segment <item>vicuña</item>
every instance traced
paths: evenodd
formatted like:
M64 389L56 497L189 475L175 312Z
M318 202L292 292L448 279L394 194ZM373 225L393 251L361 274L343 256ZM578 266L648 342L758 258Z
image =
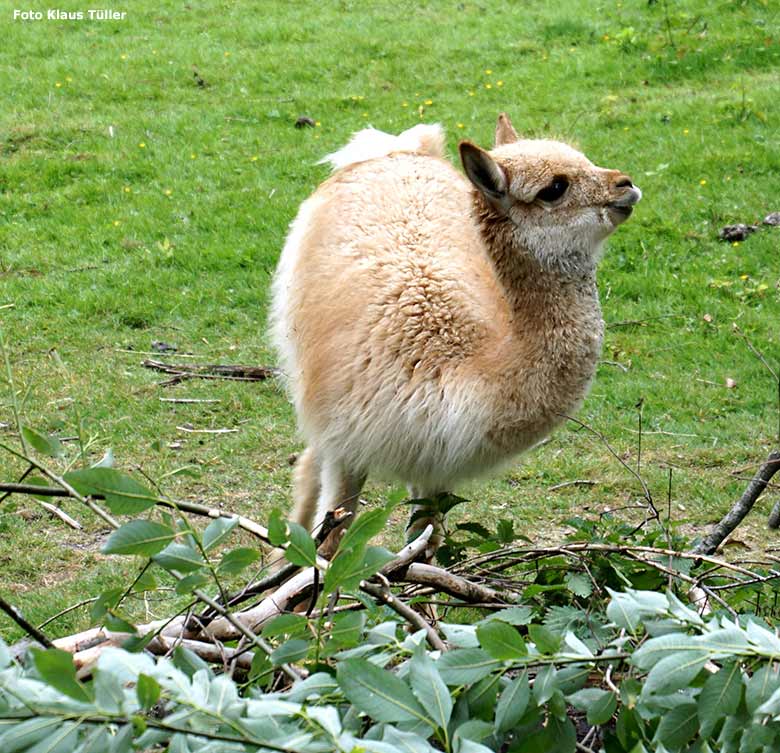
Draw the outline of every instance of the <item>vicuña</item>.
M500 114L491 152L465 140L458 145L465 177L445 159L444 133L439 125L418 125L396 137L370 128L357 133L345 147L326 158L335 172L303 203L290 229L273 282L272 333L307 446L297 462L294 481L295 519L310 529L340 505L352 511L369 473L405 481L414 499L431 498L464 480L486 473L542 440L581 404L593 377L602 347L603 323L596 282L596 268L603 242L631 213L642 193L624 173L596 166L577 150L559 141L520 139L506 114ZM332 554L343 531L335 530L323 547L324 555ZM419 514L409 530L412 536L430 521Z

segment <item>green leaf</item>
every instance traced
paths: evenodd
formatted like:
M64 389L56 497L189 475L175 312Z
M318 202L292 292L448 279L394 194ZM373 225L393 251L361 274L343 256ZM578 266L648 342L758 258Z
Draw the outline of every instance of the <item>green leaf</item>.
M510 607L498 611L490 615L486 620L499 620L508 624L517 626L526 625L530 622L533 617L533 611L530 607L524 606Z
M524 671L505 688L499 698L495 713L495 732L504 734L514 728L522 718L527 708L530 697L530 689L526 672Z
M104 627L113 632L120 633L129 633L134 635L136 632L136 627L128 620L114 613L108 612L103 621Z
M365 713L378 722L423 721L435 729L436 723L427 717L426 713L415 697L410 688L396 675L375 665L364 659L352 658L340 662L337 668L337 680L346 698L360 711Z
M91 702L92 698L89 688L80 682L76 677L76 672L72 655L65 651L54 648L43 650L33 646L31 650L36 668L44 681L60 692L78 701L86 703Z
M472 685L467 691L465 697L468 707L470 718L492 722L495 712L501 677L498 672L487 676ZM464 698L463 694L458 698Z
M136 692L139 703L144 710L149 711L156 704L160 697L161 692L161 688L158 682L152 677L142 673L140 673L136 682Z
M641 613L635 601L629 594L617 592L607 589L611 599L607 607L606 613L609 620L614 623L617 627L625 629L631 633L635 633L637 628L641 621Z
M660 743L672 750L678 750L694 737L699 727L698 723L697 706L695 702L684 702L665 713L662 717L653 739L655 743Z
M239 547L224 554L218 568L219 572L232 575L240 572L258 560L261 556L260 552L256 549L247 547Z
M757 708L767 701L780 686L780 668L776 665L765 665L754 672L754 674L747 680L745 690L745 703L749 714L754 714Z
M117 607L120 600L126 589L122 587L107 590L101 593L97 596L90 609L90 617L95 623L99 620L106 614L107 610Z
M278 637L285 635L292 636L301 634L305 631L308 624L308 620L304 615L291 613L285 613L275 617L263 626L262 631L262 636L271 638Z
M176 593L183 595L192 593L195 590L207 584L210 580L209 575L203 571L198 571L188 575L182 579L176 582L175 589Z
M292 522L287 522L290 539L289 544L285 551L286 558L292 563L303 567L308 566L314 566L316 563L316 546L314 541L308 531L299 524Z
M281 664L292 663L302 660L307 656L309 648L309 641L302 639L291 639L280 645L271 653L270 657L273 664L277 666Z
M277 509L273 509L269 517L268 530L269 543L273 546L282 546L287 540L287 526L282 516L282 513Z
M200 670L206 670L210 676L213 676L207 663L191 650L179 644L174 650L173 655L173 662L175 666L183 672L191 679L194 674Z
M494 658L500 660L510 660L524 658L528 652L525 643L520 635L514 627L498 620L492 620L477 626L477 634L481 647Z
M64 447L58 438L54 436L41 433L34 429L26 425L21 428L23 437L28 444L40 453L50 457L58 458L62 457L65 453Z
M262 683L270 679L273 675L273 664L269 656L263 651L258 649L253 656L249 672L249 681Z
M344 552L350 549L363 549L372 538L383 531L387 523L391 507L370 510L357 516L342 538L338 548L338 552Z
M543 626L536 624L531 624L528 628L529 636L535 645L538 651L543 654L553 654L557 652L560 647L561 641L561 637Z
M58 717L38 717L23 721L0 733L0 744L4 753L14 753L27 750L39 741L47 737L62 724L62 719ZM5 729L0 726L0 730Z
M212 521L203 532L202 541L203 548L207 552L222 543L236 527L239 522L238 517L226 518L228 517L221 517Z
M698 699L698 713L702 737L708 737L719 720L724 717L736 713L741 698L743 685L740 664L734 660L724 664L719 671L711 675L705 682Z
M343 647L357 645L363 632L366 616L364 612L348 612L335 615L332 621L332 626L329 632L329 640L335 646Z
M541 669L536 676L533 688L533 696L538 705L542 705L550 699L557 688L556 677L557 671L553 664L549 664Z
M102 549L102 553L109 554L138 555L151 556L161 551L176 535L172 529L164 525L148 520L133 520L123 525L112 533Z
M191 572L202 568L206 564L199 551L189 545L180 543L173 541L160 552L152 557L155 563L159 565L168 571L175 570L181 573Z
M351 549L339 554L333 559L324 579L324 589L326 593L331 593L337 589L346 591L353 590L358 587L360 581L368 579L381 569L385 564L393 559L394 555L383 547L371 546L364 551L357 549Z
M12 661L12 657L7 645L0 636L0 669L4 669L6 667L11 665Z
M474 683L485 677L493 671L501 666L501 662L495 659L482 649L478 648L454 649L442 655L436 663L437 668L442 678L447 685L461 685Z
M452 698L435 665L426 652L425 644L421 642L417 647L409 664L409 679L413 693L424 709L428 711L438 727L442 729L446 729L451 717L453 707Z
M684 633L672 633L649 639L632 655L631 662L640 669L648 670L666 656L683 652L698 652L702 655L709 656L709 652L700 648L700 644L695 636L690 636Z
M494 727L490 724L481 720L470 719L458 725L453 736L453 740L456 748L462 741L467 740L479 742L485 739L491 735Z
M103 495L107 506L115 514L136 514L155 506L156 495L128 475L112 468L97 467L87 469L72 471L65 474L63 478L81 494L85 496L92 495Z
M617 708L617 698L614 692L595 688L586 688L567 696L567 701L576 708L586 712L588 723L593 726L603 725L610 720Z
M650 693L663 694L668 694L685 687L688 687L704 666L710 656L707 651L679 651L663 658L653 667L645 680L642 697L646 698Z
M593 588L592 581L586 575L579 573L568 573L564 579L567 588L575 595L582 598L587 598L592 594Z

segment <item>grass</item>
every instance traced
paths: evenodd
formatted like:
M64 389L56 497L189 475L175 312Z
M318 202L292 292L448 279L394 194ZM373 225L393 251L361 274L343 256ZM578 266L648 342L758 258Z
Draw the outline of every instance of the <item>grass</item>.
M665 507L668 467L674 466L671 514L694 528L718 518L745 483L734 471L755 466L776 442L777 406L772 378L732 329L733 322L776 364L780 302L777 251L780 229L764 228L736 246L717 241L718 229L729 222L754 222L780 207L780 76L779 9L773 2L586 2L549 3L433 2L226 3L209 0L193 5L136 0L120 22L19 22L4 18L5 43L0 55L0 323L28 423L63 437L90 436L91 460L112 447L118 467L155 477L172 496L208 501L262 519L272 508L289 506L290 453L300 448L290 407L278 385L200 381L161 389L158 376L138 365L154 340L172 343L199 362L273 363L265 328L269 281L288 225L298 205L327 173L314 163L367 123L395 133L420 121L440 121L448 129L451 154L463 136L490 146L496 114L505 109L527 136L555 135L578 144L596 163L629 172L646 195L635 215L610 241L599 275L608 337L604 362L579 417L606 434L616 451L636 466L638 401L643 400L642 473ZM514 518L518 530L540 538L557 536L569 514L627 505L638 498L637 484L593 437L571 425L495 479L460 490L474 499L464 515L479 519ZM86 533L67 530L31 500L11 497L0 505L0 590L35 622L134 573L136 564L99 555L104 528L69 502L62 506L86 524ZM15 442L9 387L0 396L1 441ZM69 632L89 622L83 609L54 623L52 634ZM187 422L198 428L238 428L226 435L187 435L177 428ZM0 455L0 480L15 480L23 466ZM186 405L162 403L160 396L211 398L219 403ZM572 479L593 479L598 485L550 492L549 486ZM314 129L293 127L301 114L317 120ZM367 497L381 499L389 487L373 484ZM777 543L759 525L752 540ZM15 638L19 631L0 620L0 633ZM401 536L400 515L390 543Z

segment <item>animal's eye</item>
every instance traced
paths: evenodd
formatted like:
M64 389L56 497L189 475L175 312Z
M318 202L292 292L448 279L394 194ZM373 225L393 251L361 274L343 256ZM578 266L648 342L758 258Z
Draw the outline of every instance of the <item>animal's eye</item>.
M569 182L564 176L556 176L549 185L544 188L537 193L536 198L546 202L551 202L561 198L569 187Z

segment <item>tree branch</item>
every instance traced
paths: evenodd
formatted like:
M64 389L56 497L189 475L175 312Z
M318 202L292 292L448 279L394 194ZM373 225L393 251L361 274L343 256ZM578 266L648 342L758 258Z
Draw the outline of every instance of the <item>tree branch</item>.
M693 551L700 554L712 554L717 550L724 540L741 522L751 509L774 475L780 468L780 452L772 451L767 460L759 469L740 498L723 518L697 546Z

